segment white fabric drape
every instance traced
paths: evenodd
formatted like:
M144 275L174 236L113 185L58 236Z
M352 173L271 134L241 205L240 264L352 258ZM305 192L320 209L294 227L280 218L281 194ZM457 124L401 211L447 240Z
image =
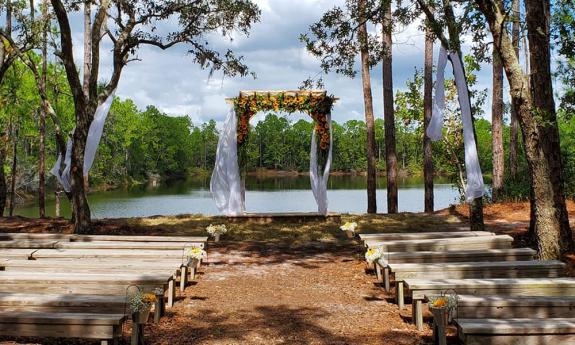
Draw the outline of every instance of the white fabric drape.
M318 153L316 135L315 127L312 134L312 137L310 155L310 178L312 191L318 207L318 212L323 215L327 214L328 203L327 192L327 183L328 181L332 157L333 137L331 117L331 114L326 114L327 120L329 124L330 141L327 158L323 173L319 170L318 163Z
M87 176L93 164L95 156L103 131L106 119L108 115L113 101L115 90L107 98L104 103L100 104L96 110L94 117L89 129L85 148L83 170L84 175Z
M465 191L466 195L466 200L470 202L477 198L482 197L484 193L484 183L479 163L472 119L470 99L462 62L459 56L456 52L450 52L449 56L453 69L462 117L465 154L465 160L467 183ZM444 85L444 72L447 59L447 52L442 45L438 61L436 90L433 108L433 113L427 133L431 140L437 141L441 138L441 134L443 118L443 112L445 108Z
M242 191L237 151L237 119L233 105L224 123L223 130L219 138L216 156L216 160L210 183L210 189L213 198L219 211L229 216L239 215L245 213L245 206Z
M98 106L95 113L94 118L89 128L84 155L83 170L84 176L87 176L92 166L103 131L104 125L114 99L115 89L103 103ZM61 175L60 172L60 168L62 160L62 156L59 154L56 163L50 172L55 176L66 192L70 192L71 188L71 181L70 177L72 150L72 139L70 138L67 143L66 148L66 153L64 159L64 168Z

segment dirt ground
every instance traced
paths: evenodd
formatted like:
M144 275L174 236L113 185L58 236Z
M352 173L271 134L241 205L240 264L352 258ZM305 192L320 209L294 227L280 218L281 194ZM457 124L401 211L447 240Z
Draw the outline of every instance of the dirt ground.
M465 225L466 207L458 207L438 212L434 215L410 214L366 216L345 215L322 222L288 223L228 223L229 232L220 243L210 243L208 247L209 256L193 286L188 287L175 306L158 325L152 324L145 326L145 336L149 344L365 344L429 344L431 332L428 326L420 333L409 322L407 309L400 314L395 304L387 302L393 295L386 295L371 272L366 272L360 241L347 239L337 228L341 223L348 220L358 221L361 232L439 231L448 227ZM128 234L201 235L209 223L225 223L225 219L196 216L156 217L141 219L105 220L97 223L97 233ZM489 228L519 236L528 222L528 204L504 204L485 207L485 219ZM71 232L71 227L63 220L31 220L20 218L0 219L0 231ZM14 344L70 344L69 340L27 340L15 339L3 343L0 337L0 343ZM570 203L571 220L575 219L575 203Z

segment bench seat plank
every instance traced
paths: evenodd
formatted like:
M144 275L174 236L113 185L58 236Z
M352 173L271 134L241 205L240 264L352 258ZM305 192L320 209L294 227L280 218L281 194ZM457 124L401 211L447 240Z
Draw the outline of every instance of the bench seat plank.
M383 259L379 262L388 263L429 263L452 262L468 262L491 261L503 261L526 260L532 260L537 251L529 248L520 248L518 249L495 249L473 250L443 251L400 252L388 252L383 255Z
M80 338L91 339L114 339L120 335L121 325L125 321L125 316L121 314L102 314L80 313L54 313L32 312L0 312L0 335L13 336L56 337Z
M88 311L91 313L104 314L123 314L129 309L125 304L125 296L104 295L60 294L41 294L19 293L0 293L0 309L3 311L24 311L74 313L80 313Z
M57 248L58 241L48 240L12 240L8 241L0 241L0 250L5 249L34 249L49 248L47 249Z
M92 241L90 242L59 242L55 244L54 248L59 249L111 249L154 250L182 250L186 247L191 247L202 243L192 243L170 242L134 242L112 241Z
M181 259L184 253L182 249L176 250L147 250L125 249L39 249L34 251L31 256L36 259L47 258L63 258L67 259L74 258L150 258L177 258Z
M515 319L458 319L457 323L464 334L571 334L575 335L575 318L532 319L524 318L517 318Z
M403 251L407 252L420 251L437 251L460 250L487 249L502 249L511 248L513 237L506 235L498 235L496 236L478 236L472 237L450 238L433 239L411 240L383 241L366 241L367 247L380 247L382 250L390 252L399 252Z
M481 236L491 236L496 235L492 232L480 231L458 231L456 232L422 232L416 233L412 232L408 233L371 233L359 234L359 238L363 241L384 241L407 240L433 239L444 238L472 237Z
M15 240L21 240L25 239L32 240L50 240L67 241L80 242L84 241L88 242L93 241L118 241L141 242L175 242L194 243L192 242L204 243L208 241L208 236L150 236L128 235L82 235L70 234L48 233L0 233L0 241Z
M458 318L469 319L495 318L503 319L516 318L520 318L528 315L531 318L545 319L546 318L566 318L575 316L575 296L501 296L493 295L489 296L457 295L457 314Z

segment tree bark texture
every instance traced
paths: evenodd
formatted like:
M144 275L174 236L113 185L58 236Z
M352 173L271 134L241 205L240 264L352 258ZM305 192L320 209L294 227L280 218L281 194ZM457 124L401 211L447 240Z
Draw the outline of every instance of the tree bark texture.
M398 197L397 176L398 172L395 133L394 101L393 96L392 57L392 22L391 1L387 1L386 8L382 25L383 49L382 68L383 74L382 78L383 86L384 112L385 148L386 156L387 194L387 212L393 214L398 212Z
M6 148L7 138L7 134L3 133L0 139L0 217L3 217L6 205L7 197L7 186L5 172Z
M46 124L46 120L47 112L45 103L43 99L42 106L39 112L39 151L38 174L39 178L38 197L39 215L42 219L46 214L46 207L45 202L46 198L45 189L46 185L45 180L45 146ZM42 69L41 82L43 90L46 91L47 79L47 38L48 40L47 34L49 29L48 0L43 0L42 7L43 33L42 31Z
M503 131L503 68L498 54L496 49L493 49L493 65L492 106L492 155L493 159L492 182L492 196L494 202L500 200L503 192L504 166Z
M493 0L475 0L486 18L493 36L495 46L500 55L510 87L511 97L523 135L523 143L532 178L534 233L540 259L559 259L561 254L573 249L573 240L568 222L564 197L558 132L555 112L549 110L553 101L552 96L546 99L546 95L552 95L552 88L550 76L549 27L548 16L549 2L542 0L526 0L526 14L528 26L531 56L531 90L515 52L512 41L507 32L503 30L506 14ZM537 100L532 99L536 94Z
M360 19L361 23L358 32L358 37L360 41L360 52L362 75L362 82L364 98L364 102L367 136L367 146L366 150L367 158L367 190L368 204L367 213L376 213L377 209L376 194L377 176L375 160L375 131L374 124L373 103L370 77L369 54L367 26L363 14ZM365 0L360 0L359 5L359 11L365 11Z
M514 107L511 107L510 133L509 168L510 175L514 180L517 176L518 163L519 137L519 126L516 112ZM512 44L518 60L519 58L520 23L520 0L512 0L513 21L512 24Z
M424 128L423 141L424 163L424 210L426 213L430 213L434 211L434 186L433 181L434 171L432 153L432 144L431 140L427 135L427 129L432 116L433 66L433 42L434 42L432 30L428 28L426 29L425 50L424 79Z
M10 199L9 216L13 216L15 205L16 184L17 180L17 161L18 163L17 157L18 151L17 149L19 133L19 128L16 124L13 131L13 136L12 159L11 181L10 190Z

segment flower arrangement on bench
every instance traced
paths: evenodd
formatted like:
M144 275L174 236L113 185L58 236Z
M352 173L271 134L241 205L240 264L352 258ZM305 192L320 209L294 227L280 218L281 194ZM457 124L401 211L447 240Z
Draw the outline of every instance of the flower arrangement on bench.
M193 246L187 250L186 255L188 263L188 266L193 267L197 267L201 260L207 257L207 252L202 248L198 246Z
M377 247L373 248L370 248L366 251L365 256L366 261L371 265L372 265L376 262L381 258L383 257L383 251L381 247Z
M434 343L442 345L446 345L446 330L448 322L451 318L451 314L455 309L457 305L457 296L454 294L447 294L442 292L442 295L432 296L428 296L428 306L433 315L433 333Z
M133 319L134 323L146 323L149 317L152 305L156 302L156 297L155 293L144 293L139 291L133 295L129 298L129 304Z
M214 237L215 242L219 242L220 236L228 231L225 225L223 224L218 225L214 225L210 224L206 229L207 233Z
M347 222L340 226L340 230L344 231L349 238L353 238L355 234L355 231L357 227L357 223L355 222Z

